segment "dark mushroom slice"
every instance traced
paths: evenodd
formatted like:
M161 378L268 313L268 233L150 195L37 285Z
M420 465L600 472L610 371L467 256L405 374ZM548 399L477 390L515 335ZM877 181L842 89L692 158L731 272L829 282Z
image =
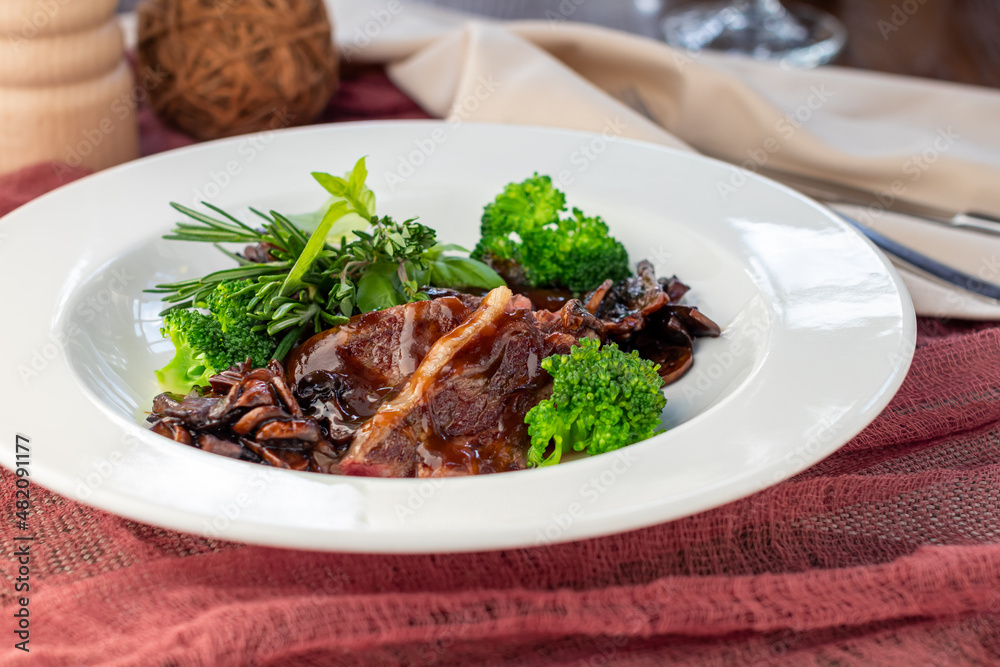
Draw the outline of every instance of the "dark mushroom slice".
M631 350L637 350L642 357L660 365L658 372L666 384L670 384L678 379L689 370L693 363L693 342L692 337L682 320L670 312L668 308L657 313L648 319L645 327L637 333L626 347Z
M232 404L234 408L251 408L266 405L274 405L276 401L275 396L271 389L269 382L254 378L249 378L241 384L239 394L237 398Z
M252 369L249 360L211 378L212 386L227 393L223 396L211 391L204 395L195 390L178 402L176 396L164 396L153 402L154 406L170 414L152 414L153 431L177 441L225 456L297 470L333 471L337 468L338 450L327 441L323 429L315 420L302 416L300 406L284 381L284 370L278 362L272 361L267 368Z
M243 455L243 448L235 442L220 438L210 433L202 433L197 438L197 447L205 451L235 459L240 459Z
M197 429L211 428L220 425L221 421L213 416L213 411L222 399L217 396L201 396L194 394L189 394L181 403L165 406L159 414L179 420L188 428ZM154 411L158 401L154 400Z
M308 458L300 452L287 450L277 450L249 439L243 438L240 442L256 454L265 463L278 468L306 471L310 466L310 462Z
M675 317L676 317L692 337L718 337L721 333L721 327L702 313L696 307L682 306L670 306L667 310Z
M287 419L291 416L280 407L269 405L267 406L260 406L252 409L237 420L231 427L234 432L240 435L248 436L256 432L258 428L267 422L278 419Z
M663 291L667 293L671 303L676 303L688 292L690 288L679 280L674 276L667 278L660 278L658 281Z
M271 386L286 409L295 417L302 417L303 413L301 407L286 383L285 383L282 372L281 376L275 376L271 382ZM272 363L277 363L272 360Z
M289 450L277 450L269 447L264 450L275 460L280 461L279 467L299 471L308 471L312 466L310 459L307 455L301 452Z
M224 396L228 394L232 388L239 385L244 379L249 368L249 362L244 363L233 367L211 377L209 381L213 391L218 394Z
M610 279L607 279L597 288L586 297L586 308L591 314L595 314L608 293L615 283Z
M669 303L670 298L656 278L653 265L647 260L637 263L635 275L627 278L606 289L603 285L583 300L590 305L600 291L604 291L605 295L593 313L603 320L614 322L635 314L649 314Z
M303 450L322 440L322 432L315 421L303 419L289 419L287 420L272 420L262 425L255 433L255 439L260 442L265 442L272 448Z
M183 444L192 445L192 438L189 432L178 420L170 418L161 418L152 425L150 429L153 432Z
M615 342L622 343L628 341L634 334L645 326L645 318L671 303L671 298L655 275L654 267L648 260L637 263L635 275L613 284L608 280L583 298L587 310L604 323L604 333L607 338Z
M169 408L180 406L185 397L171 392L164 392L153 398L152 413L159 414L163 414Z
M663 379L665 385L672 384L678 380L690 369L693 364L693 352L691 348L677 347L660 347L658 353L658 359L654 359L660 366L658 372Z

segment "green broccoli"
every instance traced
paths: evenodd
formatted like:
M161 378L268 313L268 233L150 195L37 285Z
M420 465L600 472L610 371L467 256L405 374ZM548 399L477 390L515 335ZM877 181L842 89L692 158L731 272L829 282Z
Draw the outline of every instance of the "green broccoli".
M481 225L481 239L471 256L476 259L490 257L497 260L509 260L518 261L520 245L525 235L559 219L559 214L566 210L565 195L553 186L550 177L536 174L520 183L510 183L496 199L485 207Z
M585 338L566 355L554 355L542 360L542 366L554 378L553 395L530 410L525 417L531 442L527 462L532 466L544 466L558 463L566 447L593 455L611 451L648 438L655 434L666 399L661 392L663 381L657 371L660 366L639 356L637 352L625 353L614 343L602 345L596 340ZM544 456L551 443L553 450L549 457Z
M167 311L160 332L174 344L176 354L168 364L155 373L163 390L185 395L192 387L207 385L210 377L250 358L254 367L262 367L266 365L276 347L275 341L262 330L260 323L250 317L248 308L252 295L244 290L251 280L228 280L220 283L198 307L209 309L207 314L195 309L178 309Z
M194 310L186 309L170 310L164 317L161 333L165 337L169 337L175 348L175 355L167 365L154 372L162 390L184 395L194 386L208 385L208 379L217 373L219 361L216 351L224 349L224 340L220 325L213 317Z
M249 305L255 294L246 289L255 282L251 280L228 280L220 283L210 294L204 304L219 323L225 340L226 368L251 358L254 367L265 367L276 347L274 340L263 331L264 327L260 321L251 317Z
M521 261L530 282L536 286L563 286L575 292L585 292L593 289L609 278L616 282L630 276L628 255L623 245L609 235L608 225L599 217L586 217L579 209L573 208L573 218L561 219L554 230L547 226L525 234L521 252Z
M551 177L536 174L522 183L511 183L484 211L481 228L481 239L471 256L498 265L514 262L523 272L528 287L565 287L575 292L587 292L608 278L617 281L630 275L628 255L623 245L611 236L605 222L600 217L588 217L575 208L571 217L559 217L566 210L565 195L552 185Z

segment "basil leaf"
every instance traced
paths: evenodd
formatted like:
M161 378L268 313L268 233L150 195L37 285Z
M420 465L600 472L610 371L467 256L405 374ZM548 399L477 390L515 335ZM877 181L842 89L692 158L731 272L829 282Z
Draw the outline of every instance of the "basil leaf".
M349 186L352 192L357 194L365 189L365 184L368 174L365 163L365 157L361 157L356 163L349 177Z
M370 220L374 213L374 194L366 187L366 180L368 173L365 162L366 158L362 157L356 163L348 179L347 189L345 196L356 211L363 217Z
M491 268L485 264L476 260L465 257L444 256L429 262L429 284L440 287L460 288L469 287L491 289L506 285L505 281Z
M338 219L327 234L326 242L335 248L343 243L349 243L357 238L355 231L364 230L371 224L370 219L354 212L350 212ZM331 197L323 206L314 212L302 214L286 216L294 225L307 234L311 234L319 225L329 207L338 202L346 202L344 198ZM374 206L374 196L370 206Z
M314 179L332 195L336 198L346 200L353 211L360 215L367 223L375 214L375 195L365 184L368 173L365 163L366 158L362 157L356 163L351 173L344 178L339 178L323 172L311 172Z
M424 258L431 260L436 260L443 254L447 252L461 252L468 255L469 251L463 247L457 244L449 244L437 243L426 251L424 254Z
M328 209L322 221L310 237L305 247L287 276L279 292L279 296L289 296L302 286L302 278L311 267L317 256L323 249L326 243L326 235L336 221L348 212L348 205L343 202L337 202Z
M329 207L334 203L343 199L335 197L330 197L321 207L314 211L307 213L287 215L286 217L293 222L293 224L305 233L310 234L318 227Z
M420 287L430 285L430 272L429 265L423 268L419 268L412 262L406 262L405 268L408 278L414 282Z
M408 299L403 295L398 274L398 265L390 262L378 262L365 268L364 272L357 284L357 293L356 304L360 312L367 312L379 310L406 303Z
M312 175L317 182L335 197L344 197L348 190L348 182L341 178L333 176L327 173L319 172L312 172Z
M369 220L375 215L376 205L376 201L374 193L366 187L365 187L356 199L359 206L359 214Z

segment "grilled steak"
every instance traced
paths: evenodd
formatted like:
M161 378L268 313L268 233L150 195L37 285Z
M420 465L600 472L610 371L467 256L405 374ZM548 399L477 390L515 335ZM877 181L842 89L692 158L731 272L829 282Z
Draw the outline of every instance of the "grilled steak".
M344 474L390 477L421 477L477 474L523 469L529 440L523 416L549 391L550 379L539 364L546 352L546 343L526 302L513 299L508 288L497 288L487 295L478 309L462 324L439 339L396 397L382 404L373 417L360 427L340 466Z
M360 426L374 414L385 398L413 374L435 341L465 320L479 303L478 297L445 296L437 299L410 303L355 317L348 324L316 334L292 352L287 361L288 378L305 413L324 423L331 441L346 445Z

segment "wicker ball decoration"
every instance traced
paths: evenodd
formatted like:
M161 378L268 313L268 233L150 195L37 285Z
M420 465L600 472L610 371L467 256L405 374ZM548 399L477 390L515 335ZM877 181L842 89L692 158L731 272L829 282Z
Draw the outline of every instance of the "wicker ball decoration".
M141 72L150 71L163 79L149 90L149 102L159 118L197 138L210 139L308 123L319 115L338 86L337 55L331 38L331 26L322 0L146 0L139 8L139 32L138 55Z

